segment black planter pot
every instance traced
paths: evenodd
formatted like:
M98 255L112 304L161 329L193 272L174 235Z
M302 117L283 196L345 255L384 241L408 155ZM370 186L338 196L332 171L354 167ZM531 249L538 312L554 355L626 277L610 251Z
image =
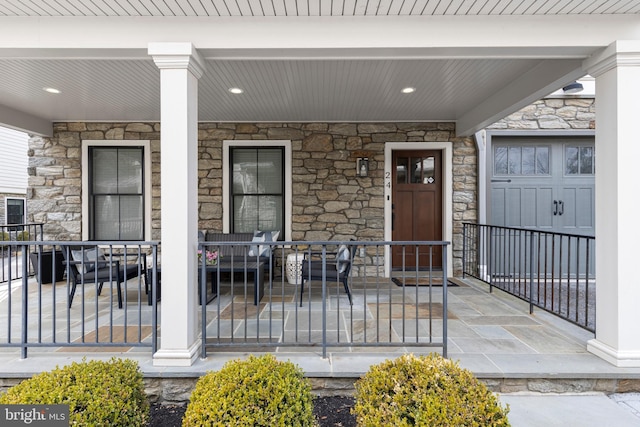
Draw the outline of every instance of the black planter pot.
M61 251L55 251L55 280L53 280L53 251L42 251L41 253L35 252L30 252L30 257L31 263L36 275L36 278L44 284L49 284L63 280L65 267L63 255ZM41 254L41 263L39 257ZM40 267L43 269L40 271Z

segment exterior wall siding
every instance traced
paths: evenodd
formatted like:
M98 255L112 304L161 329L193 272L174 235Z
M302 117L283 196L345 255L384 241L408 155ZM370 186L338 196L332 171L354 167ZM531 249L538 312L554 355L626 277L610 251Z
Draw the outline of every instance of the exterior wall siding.
M27 190L27 135L22 132L15 131L11 129L0 127L0 158L2 162L0 168L0 224L6 224L5 200L7 197L16 198L25 198Z
M385 142L453 142L453 234L454 272L459 272L461 263L462 222L477 220L477 158L475 144L471 138L456 138L453 123L221 123L200 123L199 128L199 229L222 230L223 213L222 198L222 141L227 140L284 140L292 140L292 240L384 240L384 218L383 175ZM82 232L81 167L81 140L150 140L152 153L152 239L160 239L160 123L55 123L53 138L32 137L29 146L29 166L28 217L30 221L43 222L45 239L66 240L81 240ZM355 162L358 157L369 157L370 175L365 178L356 177Z

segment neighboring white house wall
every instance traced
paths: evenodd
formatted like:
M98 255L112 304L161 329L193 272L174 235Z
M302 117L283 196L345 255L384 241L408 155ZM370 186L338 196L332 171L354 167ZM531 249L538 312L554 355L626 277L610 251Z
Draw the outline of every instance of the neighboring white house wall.
M0 127L0 193L26 194L27 184L27 159L28 135L26 133L2 127Z
M0 127L0 225L6 223L6 197L23 199L26 195L27 185L27 171L28 159L27 155L28 143L28 135L23 132L13 130L8 128Z

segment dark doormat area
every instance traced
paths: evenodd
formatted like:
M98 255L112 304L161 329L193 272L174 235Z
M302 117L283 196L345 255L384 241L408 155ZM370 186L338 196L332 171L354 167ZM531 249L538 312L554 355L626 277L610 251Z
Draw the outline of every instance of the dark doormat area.
M418 277L416 281L416 277L404 277L404 286L429 286L430 283L433 286L442 286L443 282L442 278L438 277L432 277L431 279L427 277ZM398 286L403 286L403 278L399 277L394 277L390 280ZM460 285L452 281L453 280L448 280L447 287L456 287Z

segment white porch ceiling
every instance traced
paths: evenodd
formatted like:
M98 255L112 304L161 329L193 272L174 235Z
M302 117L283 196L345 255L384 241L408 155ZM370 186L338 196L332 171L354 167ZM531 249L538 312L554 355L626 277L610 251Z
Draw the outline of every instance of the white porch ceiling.
M640 39L640 2L636 0L512 0L39 0L0 0L0 124L37 133L49 134L52 121L157 121L160 117L159 71L147 53L148 42L192 42L205 60L207 70L199 82L199 121L230 122L290 122L457 121L459 133L470 133L586 74L581 62L618 39ZM236 96L228 92L229 87L241 87L245 93ZM399 91L409 85L417 90L407 96ZM62 92L56 95L45 92L44 87L55 87Z
M408 15L420 16L431 15L554 15L577 14L624 14L640 12L640 3L636 0L605 0L601 1L567 0L415 0L19 0L2 0L0 4L0 15L11 16L352 16L365 15L369 16Z

